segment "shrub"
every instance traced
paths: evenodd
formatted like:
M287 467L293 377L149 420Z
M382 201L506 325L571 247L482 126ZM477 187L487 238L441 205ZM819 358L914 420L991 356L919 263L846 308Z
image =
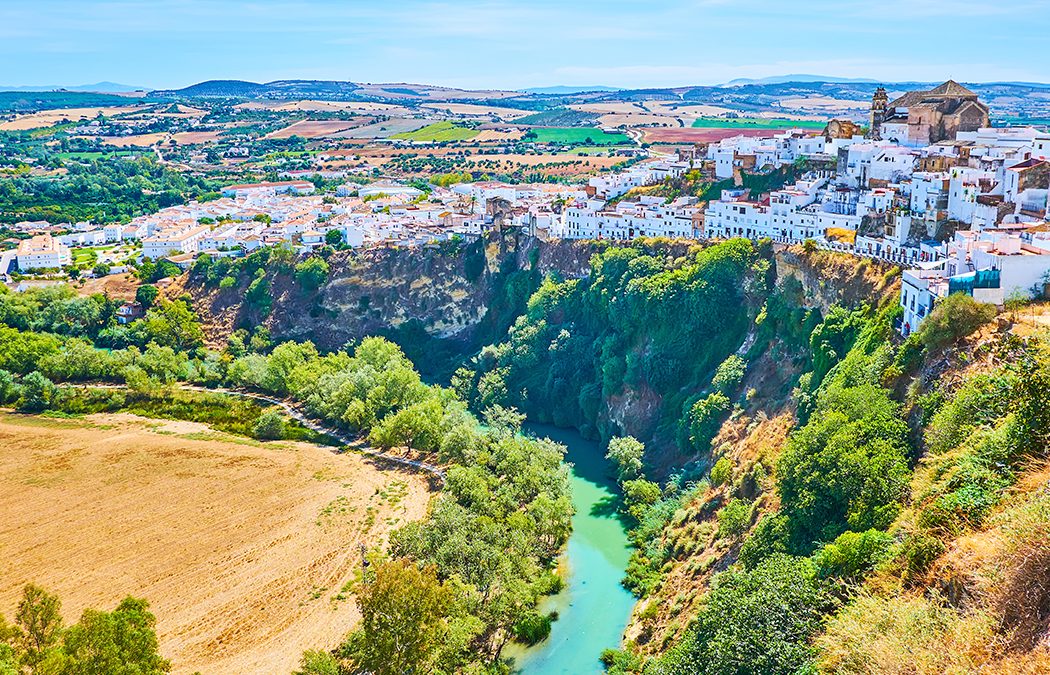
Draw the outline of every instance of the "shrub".
M265 440L279 440L283 438L285 434L285 423L284 416L275 408L270 408L263 412L259 417L254 427L254 434L257 438Z
M710 674L761 673L765 675L786 675L801 672L815 654L809 641L823 626L825 614L834 606L826 584L817 577L809 559L778 555L767 559L753 570L731 570L718 574L714 579L705 604L685 637L661 659L657 672L678 675L692 674L703 675Z
M231 276L225 276L220 280L219 287L222 290L226 290L235 286L236 284L236 279Z
M733 461L727 457L722 457L715 463L710 472L710 478L712 486L720 486L729 482L732 477L733 469Z
M814 561L818 575L824 578L836 578L851 582L860 582L864 575L886 558L893 539L889 534L876 530L869 530L862 533L848 532L842 534L833 542L825 546L815 554Z
M694 404L690 409L688 416L689 443L695 452L702 452L708 450L711 442L718 432L725 417L733 407L730 401L722 392L715 392Z
M752 505L740 499L732 499L718 511L717 517L719 526L718 536L722 538L736 538L745 532L750 522L752 514Z
M983 325L992 320L997 313L994 305L976 302L970 295L961 292L950 295L940 302L923 322L918 332L919 339L929 352L942 349L962 338L970 335Z

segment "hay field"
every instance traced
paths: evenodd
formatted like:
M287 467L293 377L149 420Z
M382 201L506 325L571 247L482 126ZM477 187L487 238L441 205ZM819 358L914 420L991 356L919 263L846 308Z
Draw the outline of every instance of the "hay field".
M496 117L507 120L517 119L532 114L532 111L494 106L488 106L477 104L445 103L424 103L420 107L439 111L454 115L466 117Z
M74 121L90 120L101 114L108 117L119 114L137 112L147 108L149 106L133 105L127 106L111 107L70 108L50 110L18 116L13 119L0 124L0 131L18 131L50 127L65 120Z
M0 413L0 510L5 516L0 532L0 613L11 618L23 584L32 581L61 595L65 620L74 622L86 606L110 610L127 594L148 598L156 615L161 654L173 660L173 673L272 673L293 671L304 648L332 647L359 618L352 596L342 590L359 570L358 542L381 543L393 525L423 517L430 494L419 475L380 470L358 455L334 455L327 449L303 443L261 443L215 432L200 424L149 420L128 415L98 415L74 421Z

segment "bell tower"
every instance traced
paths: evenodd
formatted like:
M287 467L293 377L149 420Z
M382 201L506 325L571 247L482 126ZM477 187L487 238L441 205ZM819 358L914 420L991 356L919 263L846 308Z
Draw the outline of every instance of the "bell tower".
M878 87L873 95L871 107L869 137L874 140L879 140L881 136L881 125L886 119L888 108L888 95L884 87Z

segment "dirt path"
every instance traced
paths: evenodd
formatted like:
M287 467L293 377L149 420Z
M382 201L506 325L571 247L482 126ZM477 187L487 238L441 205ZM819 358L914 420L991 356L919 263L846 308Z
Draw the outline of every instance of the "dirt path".
M423 476L407 469L382 471L368 458L351 453L338 455L318 446L290 442L262 443L215 432L200 424L159 422L127 415L99 415L80 420L61 420L0 413L0 554L0 612L10 619L23 584L32 581L61 595L65 620L74 622L85 607L112 608L127 594L148 598L156 615L162 653L173 661L175 673L286 673L295 668L303 649L332 647L359 618L348 588L360 570L359 544L380 545L394 526L424 517L430 494Z

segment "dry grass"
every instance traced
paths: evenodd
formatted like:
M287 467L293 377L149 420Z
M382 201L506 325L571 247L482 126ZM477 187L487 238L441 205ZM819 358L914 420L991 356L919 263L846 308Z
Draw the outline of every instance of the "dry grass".
M358 543L381 544L394 523L422 518L430 494L418 476L378 470L358 455L337 456L320 447L298 443L263 443L213 432L203 425L160 423L126 415L94 416L84 420L63 420L0 414L0 511L5 515L0 540L0 612L11 617L23 583L34 582L61 595L65 617L75 619L85 607L110 608L127 594L148 598L156 615L161 652L173 661L176 672L237 673L290 672L304 649L332 647L359 618L354 601L341 589L354 580L359 564Z

